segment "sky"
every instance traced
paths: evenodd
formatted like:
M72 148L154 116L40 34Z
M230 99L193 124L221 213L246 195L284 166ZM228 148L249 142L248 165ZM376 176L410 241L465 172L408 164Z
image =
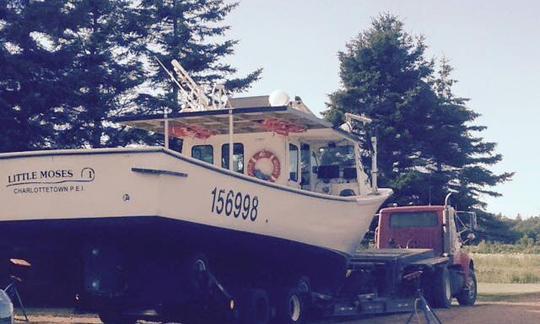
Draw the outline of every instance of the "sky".
M253 85L246 95L264 95L278 89L284 90L292 97L297 95L316 113L323 111L329 94L340 87L338 51L345 49L345 44L370 26L372 19L385 12L399 16L404 23L406 32L416 35L425 35L428 47L427 56L437 58L446 57L454 68L453 78L459 81L453 89L457 96L470 98L469 108L481 114L476 123L489 128L481 134L486 140L498 143L497 151L505 156L503 161L490 169L496 173L511 171L516 173L512 181L494 188L504 196L496 198L485 197L488 211L514 217L519 214L524 217L540 215L540 202L536 187L540 181L540 147L537 143L536 127L540 128L540 40L538 36L540 29L540 2L519 0L508 1L480 0L473 1L381 0L240 0L240 4L224 21L232 27L227 37L239 40L234 54L226 60L239 69L239 75L244 75L260 67L264 69L262 79Z

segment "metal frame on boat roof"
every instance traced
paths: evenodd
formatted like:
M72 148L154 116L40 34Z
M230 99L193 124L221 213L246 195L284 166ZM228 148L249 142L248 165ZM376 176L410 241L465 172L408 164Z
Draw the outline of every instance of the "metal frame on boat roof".
M116 118L115 121L120 123L138 128L142 128L159 133L164 133L164 126L166 119L170 126L178 125L183 126L197 125L212 131L217 135L222 135L229 134L230 130L230 117L234 117L234 133L239 134L246 133L267 132L262 123L265 119L272 118L282 119L292 123L298 124L303 126L307 129L332 129L338 136L351 141L358 141L361 139L355 135L335 127L329 122L312 115L288 106L269 106L267 107L249 107L217 109L201 111L192 111L171 113L165 118L164 114L129 116Z

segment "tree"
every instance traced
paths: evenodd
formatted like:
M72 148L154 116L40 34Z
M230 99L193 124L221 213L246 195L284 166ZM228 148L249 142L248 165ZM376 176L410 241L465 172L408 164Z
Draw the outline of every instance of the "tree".
M521 237L521 233L515 229L514 221L500 215L494 215L481 210L477 210L478 225L479 227L476 232L478 240L484 240L490 242L497 242L513 244Z
M179 109L177 91L162 71L156 68L155 55L166 63L176 57L200 81L226 81L230 89L236 91L244 89L260 76L260 69L243 78L225 80L235 73L235 68L220 62L221 58L232 53L236 41L223 40L228 27L221 24L224 18L236 5L225 5L223 0L160 1L96 0L35 1L25 0L0 1L0 60L2 71L0 78L0 115L2 123L10 126L0 141L0 150L13 151L45 148L68 148L118 146L130 143L152 143L161 140L140 130L128 129L110 122L117 116L137 112L162 112L164 107ZM142 93L145 88L150 88L147 94Z
M127 132L111 123L111 119L133 108L139 86L144 82L143 65L136 55L136 50L141 37L131 20L134 14L129 1L121 0L69 0L66 5L66 9L60 19L63 19L65 28L57 42L70 56L70 61L66 68L65 81L70 93L60 105L63 118L56 121L58 131L57 142L59 147L100 147L124 145L137 139L131 132ZM141 136L140 140L148 139Z
M65 57L63 52L59 51L55 52L50 50L50 35L54 36L58 31L58 23L49 17L59 15L64 1L50 0L52 1L0 1L0 121L1 125L0 152L30 150L51 147L54 139L54 119L58 117L58 112L52 109L65 95L62 79L62 62Z
M225 83L226 89L230 91L241 91L246 89L259 78L262 70L258 69L243 78L229 78L237 72L235 68L220 61L224 57L232 54L237 41L223 38L229 27L222 24L225 17L238 4L227 4L222 0L191 0L187 1L175 0L166 1L160 0L142 0L139 9L139 15L147 33L145 39L149 67L147 77L151 81L149 85L153 92L144 97L145 107L154 112L161 110L166 106L173 111L179 111L180 107L177 87L170 80L164 70L160 68L156 58L167 64L173 59L177 59L190 74L196 82L206 84Z
M500 183L510 180L514 173L506 172L496 175L486 167L496 164L502 160L502 155L495 152L496 143L486 141L478 135L488 127L473 124L479 114L466 107L469 99L457 97L452 93L452 85L458 81L451 78L452 69L447 60L443 58L438 76L435 81L435 89L438 99L438 105L433 118L436 122L428 142L432 156L438 165L437 171L444 171L448 176L448 188L456 193L455 200L464 208L474 207L479 208L485 208L486 204L481 201L482 195L501 196L498 192L488 189Z
M426 47L423 37L415 37L405 32L401 21L393 15L384 14L373 20L372 26L348 43L344 52L339 52L341 88L330 95L330 102L324 115L337 126L344 121L344 113L349 112L366 115L374 120L367 130L357 129L360 135L367 136L374 133L379 137L379 177L381 186L393 187L395 194L392 199L400 204L419 204L442 203L449 190L455 192L458 207L462 210L485 207L480 194L499 195L488 188L510 179L512 173L494 174L486 167L500 161L501 155L494 152L496 144L484 141L478 134L486 127L473 125L478 114L466 107L467 99L453 96L452 86L456 81L450 78L451 68L447 61L442 60L437 75L435 61L425 58Z

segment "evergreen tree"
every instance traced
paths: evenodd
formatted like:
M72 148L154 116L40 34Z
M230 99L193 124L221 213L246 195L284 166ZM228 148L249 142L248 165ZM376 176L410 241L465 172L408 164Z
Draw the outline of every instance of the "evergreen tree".
M13 151L44 148L61 148L117 146L135 142L148 144L161 140L159 136L148 136L146 132L118 126L110 121L116 116L137 111L161 112L167 106L176 110L180 107L175 87L156 64L156 55L166 64L176 57L197 81L226 82L229 89L235 91L244 89L261 74L259 69L244 78L229 79L236 69L219 61L222 57L231 54L236 41L223 40L228 27L220 25L224 18L235 6L226 4L221 0L159 1L95 0L59 0L41 1L9 0L0 2L0 60L2 72L0 76L0 119L4 126L0 144L0 151ZM148 94L140 94L146 87ZM145 83L150 77L151 83Z
M444 59L436 75L434 61L425 58L426 47L423 37L414 37L404 31L402 22L395 16L385 14L374 20L372 26L348 44L346 50L339 53L342 88L330 95L329 109L325 116L337 125L343 121L344 112L368 115L375 121L369 126L368 132L377 134L379 141L379 167L380 185L393 188L396 192L392 199L400 204L417 204L442 203L446 194L450 191L456 192L455 201L461 210L486 207L479 195L499 195L488 188L511 178L511 173L496 175L485 167L499 162L502 156L494 152L495 144L487 142L476 135L486 127L472 125L479 115L466 107L467 99L455 97L452 92L452 86L456 81L450 78L451 67Z
M476 232L477 239L475 241L482 241L507 243L511 244L516 242L520 238L521 234L520 231L515 229L514 221L502 216L498 216L479 210L477 212L478 224L478 228Z
M221 0L142 0L139 7L140 18L147 32L145 39L148 62L150 67L148 77L151 81L149 86L153 91L143 98L146 107L154 112L161 111L166 107L177 112L180 108L178 90L157 62L156 58L168 66L172 59L177 59L190 74L195 81L202 85L224 83L228 91L241 91L246 89L256 80L260 77L261 69L257 70L242 78L230 78L237 70L233 67L222 62L222 58L233 53L233 49L238 41L225 39L225 34L229 27L222 24L225 17L238 4L228 4Z
M57 140L59 147L95 147L116 146L147 139L138 132L141 137L134 136L133 132L128 132L110 122L114 117L134 108L138 87L144 82L143 66L136 54L137 47L142 36L132 21L134 13L129 0L69 0L66 4L63 17L65 30L58 40L62 48L70 54L70 60L65 77L65 81L70 93L64 100L59 108L62 112L63 119L57 121L58 136Z
M436 122L429 137L428 148L437 164L437 172L446 173L448 188L456 193L455 201L463 208L485 208L486 204L481 201L482 195L499 196L501 195L489 188L506 181L512 177L513 173L506 172L499 175L494 174L486 167L493 165L502 160L502 155L495 152L496 143L486 141L478 135L487 127L473 124L479 114L473 111L466 106L469 99L457 97L452 93L452 85L458 81L451 78L452 68L446 59L442 59L438 77L435 80L434 88L437 94L438 103L432 119Z
M58 22L50 17L58 16L63 5L63 1L52 0L48 1L20 1L10 0L0 2L0 152L31 150L50 147L54 138L54 121L58 116L58 112L53 109L65 95L61 76L63 53L54 49L54 38L59 29Z

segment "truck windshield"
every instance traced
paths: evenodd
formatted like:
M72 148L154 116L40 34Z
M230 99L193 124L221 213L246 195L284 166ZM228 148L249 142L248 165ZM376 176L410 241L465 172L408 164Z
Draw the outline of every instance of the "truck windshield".
M390 228L403 228L426 227L434 227L438 225L438 217L436 212L402 212L391 214L390 219Z

